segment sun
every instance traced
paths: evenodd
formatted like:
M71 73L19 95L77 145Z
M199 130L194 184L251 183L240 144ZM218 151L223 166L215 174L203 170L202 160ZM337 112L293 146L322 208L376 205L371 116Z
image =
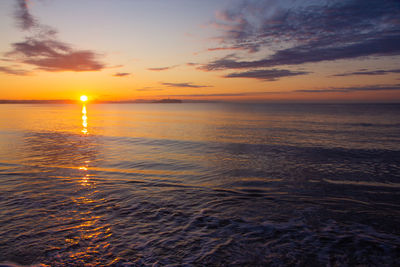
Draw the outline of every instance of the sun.
M80 95L80 99L82 102L86 102L88 99L88 97L86 95L82 95L81 97Z

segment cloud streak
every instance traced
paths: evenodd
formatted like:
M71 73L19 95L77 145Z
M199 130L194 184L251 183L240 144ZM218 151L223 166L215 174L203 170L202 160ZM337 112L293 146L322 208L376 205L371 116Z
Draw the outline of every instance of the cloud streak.
M396 91L400 90L400 84L395 84L393 85L369 85L365 86L347 87L332 88L320 89L313 89L297 90L291 92L313 93L330 93L334 92L345 93L355 92L362 91Z
M212 86L204 85L197 85L190 83L172 83L162 82L161 84L165 86L171 87L188 88L201 88L210 87Z
M178 66L176 65L172 66L164 67L162 67L149 68L146 70L155 71L163 71L172 69Z
M261 80L266 81L274 81L278 80L283 77L286 77L302 75L308 74L310 72L298 71L294 71L279 69L271 69L267 70L252 70L244 72L241 72L231 73L224 76L226 78L249 78Z
M164 89L149 87L142 87L144 88L134 89L137 91L163 91Z
M204 94L191 94L171 95L159 95L157 96L164 97L232 97L251 96L264 95L277 94L281 94L281 92L245 92L241 93L224 93Z
M395 84L393 85L371 85L365 86L343 87L334 87L319 89L309 89L286 91L280 91L276 92L270 91L243 92L239 93L223 93L201 94L191 94L169 95L158 95L164 97L242 97L251 96L274 95L280 95L298 93L347 93L365 91L400 91L400 84Z
M202 66L198 69L209 71L228 69L238 69L251 68L270 67L284 65L297 65L307 63L312 63L324 61L330 61L342 59L349 59L375 55L383 56L386 55L396 55L400 54L400 30L399 35L380 38L359 43L339 46L335 47L320 47L316 44L312 43L305 45L278 51L273 55L264 59L252 61L239 61L232 59L221 59Z
M23 30L29 30L34 27L37 23L33 16L30 13L28 9L28 1L26 0L17 0L17 8L15 12L15 17L17 21L18 26Z
M345 73L337 74L331 76L333 76L342 77L360 75L384 75L394 73L400 73L400 69L394 69L390 70L382 70L364 71L360 71Z
M16 69L9 67L4 66L0 66L0 72L1 72L9 74L16 75L25 76L30 74L30 72L25 70L20 69Z
M218 47L208 48L207 51L217 51L232 50L244 50L244 48L240 46L235 46L237 47Z
M132 73L117 72L119 73L116 73L112 76L117 77L125 77L130 75Z

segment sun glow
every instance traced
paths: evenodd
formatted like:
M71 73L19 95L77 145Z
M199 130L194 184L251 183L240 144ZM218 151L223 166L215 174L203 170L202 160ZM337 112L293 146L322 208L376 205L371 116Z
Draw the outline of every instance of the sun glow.
M86 95L82 95L81 97L80 95L80 99L82 102L86 102L88 99L88 97Z

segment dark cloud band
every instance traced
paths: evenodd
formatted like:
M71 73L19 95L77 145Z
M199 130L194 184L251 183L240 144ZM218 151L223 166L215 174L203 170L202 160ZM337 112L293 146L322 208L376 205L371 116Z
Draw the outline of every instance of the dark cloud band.
M278 69L272 69L268 70L254 70L243 72L230 73L230 74L223 76L226 78L249 78L261 80L266 81L274 81L278 80L283 77L286 77L302 75L308 74L310 72L298 71L294 71Z
M25 70L12 68L13 67L0 66L0 72L1 72L14 75L18 75L22 76L29 75L30 72Z
M202 85L197 85L190 83L170 83L164 82L160 84L162 84L162 85L170 87L174 87L187 88L199 88L210 87L212 86Z
M390 70L378 70L368 71L364 70L360 71L352 72L337 74L336 74L332 76L342 77L360 75L383 75L395 73L395 74L400 73L400 69L394 69Z
M396 91L400 90L400 84L395 84L393 85L376 85L349 87L332 88L320 89L316 89L296 90L291 92L315 93L330 93L334 92L345 93L363 91Z
M153 71L163 71L172 69L178 66L176 65L172 66L164 67L162 67L148 68L148 70Z
M117 77L125 77L130 75L132 73L117 72L119 73L116 73L112 76Z

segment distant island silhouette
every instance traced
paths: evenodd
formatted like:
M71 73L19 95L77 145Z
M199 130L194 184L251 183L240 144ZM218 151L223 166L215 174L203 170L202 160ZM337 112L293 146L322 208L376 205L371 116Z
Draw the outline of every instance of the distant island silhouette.
M171 99L167 98L169 99L165 99L157 100L153 101L153 103L182 103L182 100L176 99Z

